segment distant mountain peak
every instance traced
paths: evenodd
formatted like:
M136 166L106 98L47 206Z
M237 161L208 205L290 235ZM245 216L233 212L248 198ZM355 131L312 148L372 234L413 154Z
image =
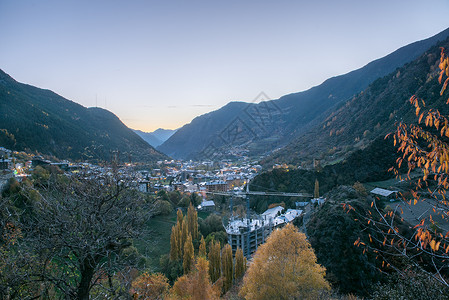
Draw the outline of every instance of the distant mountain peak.
M152 132L146 132L139 130L134 130L134 132L138 134L143 140L153 147L157 147L163 143L173 135L178 129L173 129L175 130L159 128Z

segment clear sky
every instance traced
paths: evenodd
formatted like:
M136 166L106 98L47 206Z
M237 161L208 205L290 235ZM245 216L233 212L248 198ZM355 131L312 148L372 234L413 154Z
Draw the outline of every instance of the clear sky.
M202 1L76 0L0 0L0 68L18 81L54 91L64 97L88 107L97 106L106 108L119 116L122 121L131 128L151 131L160 127L173 129L191 121L195 116L217 109L230 101L238 100L251 102L262 91L273 99L317 85L329 77L339 75L360 67L409 43L429 37L449 27L449 0L404 1L388 0L295 1L207 0Z

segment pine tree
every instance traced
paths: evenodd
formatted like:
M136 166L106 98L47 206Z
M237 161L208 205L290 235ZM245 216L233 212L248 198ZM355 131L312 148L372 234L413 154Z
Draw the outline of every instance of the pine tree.
M222 255L222 260L223 282L223 288L225 292L229 290L232 286L233 282L233 258L232 249L230 245L226 244L223 250Z
M315 184L314 192L314 196L315 198L319 198L319 184L318 179L316 179Z
M211 241L209 247L209 254L208 256L210 264L209 267L209 272L212 283L214 283L220 278L221 274L221 262L220 247L220 243L218 242Z
M192 267L194 260L194 250L191 236L189 234L188 236L184 246L183 262L183 266L184 274L185 274L189 273Z
M172 229L170 240L170 260L173 261L177 260L179 257L179 251L177 226L173 226Z
M235 258L235 279L237 280L241 278L244 274L246 270L246 259L243 255L243 253L242 249L238 247L236 251Z
M199 249L198 256L202 257L206 257L206 245L203 235L201 238Z

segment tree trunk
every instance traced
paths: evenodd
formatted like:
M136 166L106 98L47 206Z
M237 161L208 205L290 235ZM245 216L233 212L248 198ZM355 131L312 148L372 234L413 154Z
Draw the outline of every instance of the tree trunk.
M88 300L89 298L90 286L93 276L94 272L94 265L91 260L86 258L83 263L80 269L81 271L81 278L77 291L76 299L81 300Z

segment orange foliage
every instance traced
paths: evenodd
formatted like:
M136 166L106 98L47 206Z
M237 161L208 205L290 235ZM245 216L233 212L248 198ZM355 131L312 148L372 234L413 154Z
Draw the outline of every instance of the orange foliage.
M179 278L175 283L173 287L170 291L170 294L167 299L185 299L206 300L210 300L219 299L219 292L217 288L213 286L210 280L208 273L209 262L203 257L199 257L192 272Z
M266 243L259 247L249 268L243 280L243 285L239 295L247 299L318 299L323 291L329 290L330 286L324 278L325 272L325 268L317 264L314 252L304 234L300 233L294 225L289 224L285 227L274 231L269 237Z
M132 283L131 293L134 299L154 299L156 300L165 298L163 297L167 294L169 287L168 279L162 274L158 273L152 274L144 273L135 280Z

